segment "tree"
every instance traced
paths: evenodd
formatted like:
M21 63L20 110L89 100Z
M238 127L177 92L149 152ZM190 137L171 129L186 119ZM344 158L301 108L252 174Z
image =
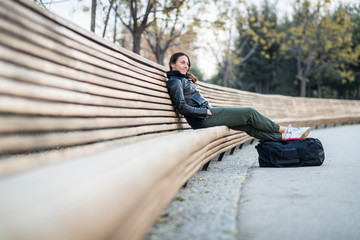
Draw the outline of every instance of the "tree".
M182 31L185 27L185 25L181 19L181 9L184 5L185 1L186 0L176 1L163 0L162 2L159 1L155 8L154 15L154 20L152 24L145 31L145 37L148 44L151 50L155 56L157 63L163 65L166 51L168 50L175 41L177 39L182 35Z
M119 1L116 14L125 27L129 30L132 36L133 48L132 47L133 52L139 54L141 47L141 38L146 28L150 26L154 20L153 19L149 19L151 14L152 14L157 3L157 1L153 0L128 0L124 1Z
M196 5L200 5L204 0L191 1L191 8L190 5L190 1L182 0L178 1L172 0L158 0L153 2L153 6L148 15L148 24L143 28L143 32L136 35L140 38L135 41L134 38L134 31L132 31L134 24L125 24L125 27L132 36L133 48L133 52L135 42L139 43L137 48L144 51L141 53L147 57L152 58L152 54L154 54L155 58L154 60L161 64L163 64L166 53L171 47L176 46L179 39L184 35L193 34L191 28L199 21L190 17L188 9L192 9ZM119 42L121 46L126 47L126 36L128 33L121 26L124 26L124 22L127 21L133 23L135 19L126 16L134 16L134 14L129 11L130 9L124 2L120 4L115 0L105 0L109 3L103 8L106 13L104 22L103 37L105 37L107 26L111 17L111 11L115 12L114 23L120 18L121 23L120 29L121 41ZM114 31L112 39L114 40L118 34ZM142 46L145 42L148 44L140 48L140 43ZM121 6L123 11L115 10L120 8ZM117 30L116 23L113 30Z
M331 1L325 0L324 2L319 0L314 8L311 7L310 1L302 0L296 0L295 11L293 25L288 31L287 38L283 45L283 48L289 56L295 57L297 61L297 78L300 82L300 96L306 97L306 86L309 81L311 76L320 71L330 67L335 67L339 73L345 77L352 78L351 73L342 68L342 64L349 62L353 62L355 58L351 48L352 24L349 17L344 10L340 10L332 17L326 6Z
M255 5L247 8L247 18L246 20L239 18L238 28L239 36L237 43L235 64L240 85L242 89L251 90L261 93L268 93L270 88L270 82L274 79L274 75L276 67L276 59L279 47L280 38L282 34L278 32L276 28L277 24L277 18L274 6L265 1L259 12Z
M349 90L350 89L355 92L354 93L353 97L356 99L360 99L360 64L359 66L360 60L360 5L358 2L358 5L354 5L346 7L347 12L350 16L351 20L354 24L352 39L352 49L355 54L357 54L357 59L358 60L353 63L347 65L347 66L354 74L354 76L353 81L346 81L349 86Z
M223 45L224 50L222 51L224 52L222 56L218 53L210 43L208 43L208 47L211 51L213 55L216 60L218 69L219 69L219 72L212 81L212 82L228 87L232 86L234 81L232 80L234 79L232 75L233 63L234 57L233 50L231 45L232 37L232 32L230 28L228 31L228 38L224 41L216 41L219 42ZM217 79L221 79L221 82L215 80Z
M215 6L218 11L217 18L212 21L202 21L203 23L207 23L207 30L212 32L212 37L216 39L212 41L207 41L207 46L216 61L218 70L218 74L211 79L211 82L222 85L226 87L233 87L235 83L235 79L233 73L233 69L235 58L235 54L233 34L236 27L236 17L242 18L239 10L244 2L239 0L237 1L218 1L214 1Z
M96 18L96 12L97 4L97 0L92 0L91 9L91 23L90 30L93 32L95 32Z

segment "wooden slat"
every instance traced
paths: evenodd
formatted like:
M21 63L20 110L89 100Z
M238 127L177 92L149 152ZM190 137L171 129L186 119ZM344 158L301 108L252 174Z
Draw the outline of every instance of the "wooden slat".
M140 94L135 94L123 92L118 92L118 96L122 96L128 99L118 99L87 94L43 86L39 86L31 84L24 83L17 81L5 79L0 77L0 84L2 87L0 90L0 94L4 94L18 97L41 100L47 101L60 102L79 104L98 106L114 107L119 108L136 108L173 111L173 107L170 105L166 105L167 102L154 103L144 102L140 102L136 97ZM145 99L147 97L142 97Z
M145 101L149 101L149 99L154 102L163 101L167 104L171 105L171 102L168 95L163 93L167 89L162 88L162 92L156 91L155 92L150 90L145 86L140 87L125 83L119 82L111 81L107 84L97 85L100 83L106 82L106 79L99 79L99 81L77 81L70 78L75 76L70 74L69 78L65 77L61 77L37 71L17 65L1 62L2 69L0 76L7 78L16 80L31 83L43 86L47 86L57 88L96 95L117 98L124 98L141 100ZM78 78L86 77L81 73L77 74ZM63 69L54 67L53 71L61 70ZM123 94L134 94L127 96ZM144 98L143 94L148 98Z
M54 46L53 49L46 49L41 46L35 45L21 39L15 36L8 35L4 35L0 40L0 44L4 45L16 50L16 52L20 51L37 58L45 59L50 62L56 63L61 66L63 66L94 75L103 77L109 79L116 80L119 76L115 73L120 72L124 75L133 77L142 81L146 81L149 79L144 76L140 74L136 74L133 72L126 69L122 69L118 66L114 66L113 64L107 62L103 62L87 63L89 56L83 56L83 59L77 59L72 57L65 56L58 51L59 46ZM80 53L74 50L70 49L62 49L62 53L63 52L69 51L71 55L79 57ZM19 57L12 57L12 54L9 54L8 59L12 59L13 62L16 63L20 60ZM163 89L165 84L166 83L162 83L163 84L157 88ZM98 65L102 63L104 64L102 66L98 66ZM38 66L36 69L42 70ZM157 85L151 85L152 88ZM2 58L6 59L5 57ZM104 68L107 67L108 69Z
M136 138L126 138L109 141L102 142L92 143L85 145L73 146L70 148L63 148L46 151L28 153L11 155L7 154L1 158L0 171L0 177L8 176L15 173L20 173L29 169L35 168L43 165L47 165L55 162L62 161L65 159L73 158L81 156L88 156L102 151L132 143L154 138L170 134L172 132L161 132L150 134L137 136ZM187 125L184 125L184 130L191 128Z
M138 73L131 70L130 72L129 64L124 62L117 59L113 59L113 56L108 56L101 61L99 54L94 57L91 55L89 55L90 49L85 49L82 51L77 50L84 45L77 45L69 47L66 47L62 44L70 43L62 34L53 39L53 34L42 38L42 35L45 30L35 33L28 31L22 25L21 27L14 23L10 28L6 23L0 24L0 28L14 38L21 35L25 43L29 43L35 47L40 46L46 49L50 49L54 52L58 53L61 55L66 55L72 58L77 58L87 62L92 63L106 69L107 68L110 70L117 70L115 66L122 68L122 72L138 75L143 79L153 82L154 81L147 77L145 72ZM22 24L28 24L29 29L36 27L31 21L27 21ZM16 21L18 19L9 14L8 18L12 18ZM156 78L163 81L157 82L163 84L164 80L158 76ZM59 39L63 39L64 43L61 42L57 43ZM9 43L5 38L2 43ZM7 13L3 11L3 13L0 17L6 15ZM49 58L53 55L48 55ZM113 68L108 68L114 66ZM12 33L11 35L8 33ZM1 15L1 9L0 12Z
M90 75L54 64L15 52L0 46L0 58L6 59L7 57L21 59L22 63L26 64L26 68L4 62L0 63L3 70L0 74L5 77L14 79L38 84L46 86L51 86L59 88L68 89L77 91L90 93L112 97L122 96L121 93L124 94L123 98L136 99L147 101L157 102L162 99L165 99L167 104L172 104L169 97L164 87L162 92L149 90L148 88L143 88L125 83L114 81L107 81L107 79ZM41 71L42 70L47 69L52 72L63 73L61 77L45 74L37 71L27 69L33 67ZM73 81L73 77L80 81Z
M128 68L134 70L145 76L149 75L150 76L160 79L158 75L154 75L150 73L154 71L153 68L148 68L143 64L139 64L126 57L122 54L117 54L118 52L113 47L112 51L105 49L106 55L100 53L99 49L104 49L101 45L95 44L86 37L82 37L77 34L74 34L74 31L63 27L59 28L58 23L54 24L54 23L48 21L44 21L44 18L33 14L27 10L14 7L8 3L3 3L5 8L9 9L23 15L22 19L15 18L10 15L6 15L7 11L3 12L3 16L4 16L16 23L25 27L29 29L36 29L39 34L45 34L52 39L54 43L59 42L72 47L74 49L79 50L83 50L84 53L90 53L95 54L96 57L100 59L105 56L108 57L104 59L111 59L110 63L111 62L119 62L117 57L120 57L121 62L125 61L129 64L136 67L134 68L132 67ZM157 71L156 73L163 77L165 73ZM147 71L142 71L143 68L147 68ZM85 47L90 44L92 48ZM25 22L23 18L28 18ZM54 35L58 35L55 39ZM70 37L70 41L66 40Z
M163 125L147 125L128 128L118 128L95 130L89 130L65 132L28 135L23 134L21 135L16 135L4 136L1 138L0 153L13 153L38 150L66 147L70 147L76 145L91 143L101 141L106 141L123 138L132 137L136 137L143 134L148 134L161 132L178 131L178 125L168 124Z
M91 118L77 118L71 117L67 118L59 117L47 117L35 116L31 117L27 116L14 116L10 115L0 116L0 133L12 133L41 132L60 131L83 130L98 129L128 127L140 126L144 125L179 124L178 128L181 129L181 126L188 126L184 118L164 117L139 117L109 118L105 117Z
M140 56L128 50L122 48L115 44L109 42L100 37L93 33L83 29L47 11L36 5L31 4L26 0L19 0L18 2L22 4L31 10L29 11L21 7L16 5L12 6L17 12L23 16L36 18L32 21L36 21L43 25L48 27L53 30L58 31L62 35L68 35L64 33L70 33L71 39L81 43L85 42L87 46L88 45L97 50L102 49L100 50L111 56L115 55L119 53L119 59L125 60L135 67L137 69L143 69L149 72L156 73L163 76L162 72L164 71L162 66L150 60ZM63 26L60 28L52 26L53 22L57 24Z
M0 112L6 113L19 114L39 115L52 116L82 117L144 117L149 116L156 117L160 116L167 117L176 117L176 113L173 111L149 110L143 109L127 109L123 108L107 107L84 105L66 103L54 102L50 102L38 101L30 99L25 99L7 96L0 96Z

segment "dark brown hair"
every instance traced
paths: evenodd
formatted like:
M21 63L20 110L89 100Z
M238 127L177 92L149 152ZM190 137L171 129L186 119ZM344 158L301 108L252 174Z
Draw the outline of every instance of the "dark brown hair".
M186 54L182 52L176 52L178 53L174 53L170 58L169 63L169 69L172 70L172 68L171 64L175 64L177 62L178 58L182 56L186 56L188 59L188 61L189 71L190 69L191 64L190 59L187 54ZM197 86L197 84L199 80L192 74L188 71L186 75L193 80L193 81Z

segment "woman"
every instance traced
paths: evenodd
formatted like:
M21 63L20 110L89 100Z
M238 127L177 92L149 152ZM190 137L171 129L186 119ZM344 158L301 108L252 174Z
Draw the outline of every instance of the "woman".
M179 52L172 55L169 62L170 71L166 73L168 77L167 85L171 99L177 111L185 117L190 126L194 129L225 125L232 129L243 131L253 137L260 139L282 140L292 138L306 138L310 131L310 127L302 128L294 128L290 125L287 127L281 126L262 115L252 108L246 107L241 107L237 108L231 107L222 107L212 108L208 101L204 99L196 87L198 79L193 75L189 71L191 65L189 57L185 53Z

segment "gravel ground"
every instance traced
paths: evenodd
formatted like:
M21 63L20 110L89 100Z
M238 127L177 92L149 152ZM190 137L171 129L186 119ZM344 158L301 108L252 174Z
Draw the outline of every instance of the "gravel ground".
M222 239L234 239L238 236L237 223L237 215L242 186L248 177L248 172L251 167L257 160L257 153L255 147L256 141L253 144L245 143L241 150L237 149L232 156L227 152L222 161L212 160L209 167L210 171L200 171L190 179L186 187L181 189L170 204L164 211L145 239L174 239L178 240L201 239L217 240Z

